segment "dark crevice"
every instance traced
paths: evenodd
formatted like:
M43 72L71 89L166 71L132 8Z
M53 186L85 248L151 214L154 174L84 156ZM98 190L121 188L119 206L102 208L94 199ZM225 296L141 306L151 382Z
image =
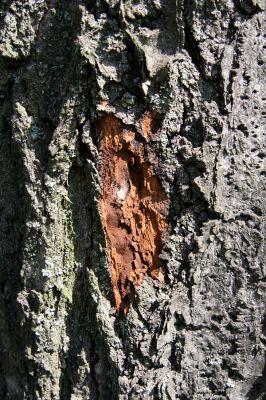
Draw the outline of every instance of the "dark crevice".
M249 400L266 400L266 353L265 355L265 361L264 368L261 374L256 380L253 384L252 387L247 394L246 397Z
M142 49L137 44L134 39L129 33L127 29L127 26L120 13L120 21L119 19L121 30L127 35L128 39L126 44L127 48L127 53L130 57L131 73L133 73L132 80L132 84L134 83L136 88L137 92L136 94L140 93L139 100L143 97L139 87L136 83L140 81L144 81L148 79L149 75L149 72L147 68L146 63L145 55ZM134 91L134 86L133 84L130 89Z
M195 67L198 71L201 77L203 86L202 95L204 99L207 84L211 86L216 94L215 99L214 99L218 106L221 114L226 114L226 106L224 102L223 88L221 82L222 82L221 77L220 64L215 65L212 75L212 80L208 77L206 75L204 71L204 60L202 56L199 44L195 38L192 31L191 26L190 16L191 10L192 5L187 5L185 10L184 25L185 40L184 41L184 48L188 53ZM233 19L231 24L230 33L233 26Z
M199 73L200 73L201 77L205 79L205 75L202 66L203 62L199 46L196 40L195 39L190 27L188 21L185 20L184 32L185 36L184 44L184 48L188 53L191 58L192 61Z
M46 20L49 16L49 13L51 9L55 4L56 0L50 0L47 5L47 8L42 17L38 25L38 27L35 34L35 45L33 51L32 49L32 54L35 53L36 55L37 51L37 47L41 38L42 34L42 30L43 30Z
M31 337L27 324L21 322L25 319L23 305L17 302L17 296L23 289L23 285L21 273L23 256L22 254L24 238L26 210L29 206L25 194L25 189L21 184L24 180L24 166L21 155L21 150L19 146L14 140L12 133L11 118L13 111L12 101L13 99L13 78L7 84L5 88L6 95L2 111L0 153L0 244L0 285L2 289L0 296L0 317L1 321L0 336L0 355L3 371L4 386L0 390L7 394L7 398L22 398L23 394L27 393L30 381L25 360L25 354L26 342L30 343ZM6 379L8 376L12 376L16 385L11 387Z
M49 118L45 117L41 119L40 120L40 125L45 133L44 137L41 141L40 146L40 158L42 165L42 171L45 173L47 169L50 157L49 146L52 141L54 133L56 127L53 122ZM42 176L44 180L44 173Z
M255 5L254 2L251 0L233 0L235 7L236 11L241 15L245 16L246 18L250 18L254 15L262 11L263 11L263 9L258 3L258 1Z
M214 163L213 180L213 186L212 197L213 203L212 205L213 209L215 208L216 196L217 178L218 174L218 164L221 150L222 146L222 136L221 138L222 132L220 132L220 136L217 141L218 147L217 151L215 155Z
M99 400L100 398L100 391L99 384L96 371L97 365L99 362L100 361L99 354L97 351L97 346L95 341L91 338L91 343L90 362L90 373L91 377L95 390L95 397L94 395L95 400Z
M143 97L142 91L140 87L137 83L142 82L140 81L145 80L149 73L147 69L144 55L141 50L137 48L135 44L130 37L126 42L126 49L128 56L128 60L131 67L130 70L130 74L129 79L123 81L123 84L138 98L139 102Z
M95 18L97 20L100 18L101 14L106 13L108 16L110 8L109 10L109 6L110 7L104 0L97 0L99 1L91 0L83 0L82 3L85 4L85 5L87 9Z
M80 158L71 168L69 179L69 195L73 206L72 213L74 233L74 239L75 257L79 269L75 273L75 279L72 296L73 300L68 312L67 329L67 333L70 339L69 349L67 353L62 354L62 360L66 366L62 368L60 400L69 400L74 388L86 389L87 394L89 390L90 396L94 399L114 399L112 386L110 380L111 371L108 362L104 343L101 342L101 336L97 331L97 324L95 320L96 310L96 305L91 297L89 287L88 271L94 263L92 259L93 243L93 234L95 227L93 217L90 208L90 183L87 176L84 165L90 155L87 150L82 141L82 127L78 126L79 138L78 137ZM84 381L80 381L78 370L84 365L81 356L82 350L86 357L86 362L89 366L89 371L83 377ZM103 369L100 377L97 368L99 361ZM88 371L86 366L83 367Z
M228 41L230 44L235 40L237 36L238 30L235 25L236 21L235 14L230 18L230 21L228 27L227 35Z

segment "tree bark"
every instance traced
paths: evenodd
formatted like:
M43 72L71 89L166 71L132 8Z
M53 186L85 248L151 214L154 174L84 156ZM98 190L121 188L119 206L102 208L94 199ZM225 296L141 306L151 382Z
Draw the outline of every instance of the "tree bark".
M265 311L266 289L263 238L265 155L263 132L265 125L265 13L263 0L83 0L2 0L0 7L0 346L0 399L51 400L115 399L266 400L266 368L265 361L266 327Z

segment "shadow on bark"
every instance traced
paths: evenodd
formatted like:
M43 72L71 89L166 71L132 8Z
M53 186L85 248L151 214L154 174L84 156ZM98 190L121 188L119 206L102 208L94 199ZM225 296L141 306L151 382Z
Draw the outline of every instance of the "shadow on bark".
M62 355L62 363L66 366L61 370L60 391L60 400L67 400L71 398L71 394L75 393L87 398L100 399L111 399L115 398L111 374L111 370L103 341L98 331L97 324L95 319L96 311L96 306L91 297L89 280L87 271L91 266L92 236L92 230L93 222L88 202L90 189L83 167L73 166L69 175L69 197L73 206L72 211L74 238L75 257L77 268L73 290L73 299L66 323L67 327L67 335L69 338L69 348L66 354Z
M1 171L0 180L0 240L1 244L0 251L0 317L1 321L0 334L0 369L1 373L0 384L0 398L19 398L23 393L28 384L27 379L27 367L24 360L25 349L26 345L25 340L27 336L25 333L26 327L21 325L24 318L23 304L17 302L17 297L23 286L21 274L23 241L23 232L25 232L25 215L26 205L24 189L21 185L23 181L23 164L21 158L20 152L16 145L12 139L12 133L10 123L10 116L13 112L11 102L6 108L6 116L3 118L2 125L0 153L0 167ZM8 92L8 104L12 96L12 86Z
M266 400L266 352L265 355L265 361L264 368L262 372L262 375L258 377L247 394L246 398L249 400ZM266 337L266 316L265 316L262 323L262 332L264 337Z

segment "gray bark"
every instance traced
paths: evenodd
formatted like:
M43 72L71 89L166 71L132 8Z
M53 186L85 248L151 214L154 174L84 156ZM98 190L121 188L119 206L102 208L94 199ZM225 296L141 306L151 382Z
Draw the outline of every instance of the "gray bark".
M61 1L57 0L2 0L0 7L0 336L0 398L36 400L133 399L258 400L266 399L266 374L265 265L263 261L263 179L265 175L263 132L265 125L265 14L262 0L94 0ZM106 114L112 114L125 125L138 132L140 118L148 109L161 116L155 137L149 145L156 156L156 172L170 201L168 231L160 254L166 272L163 283L147 275L136 290L126 316L115 310L106 241L99 210L102 180L99 174L99 134L96 123Z

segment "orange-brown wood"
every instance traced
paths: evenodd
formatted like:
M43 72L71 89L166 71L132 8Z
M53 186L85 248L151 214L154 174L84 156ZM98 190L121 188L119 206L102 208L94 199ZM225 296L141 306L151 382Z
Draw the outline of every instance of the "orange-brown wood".
M134 131L128 128L112 115L107 115L98 122L98 128L101 135L100 154L100 174L102 181L102 191L100 203L102 220L108 244L109 262L111 271L115 302L118 310L126 312L136 289L146 275L162 281L164 277L163 270L159 256L162 245L162 238L167 228L167 214L169 202L158 177L154 175L152 166L144 156L144 143L138 140ZM143 138L149 141L153 134L152 130L154 114L147 112L141 117L140 124ZM150 155L149 159L155 158Z

